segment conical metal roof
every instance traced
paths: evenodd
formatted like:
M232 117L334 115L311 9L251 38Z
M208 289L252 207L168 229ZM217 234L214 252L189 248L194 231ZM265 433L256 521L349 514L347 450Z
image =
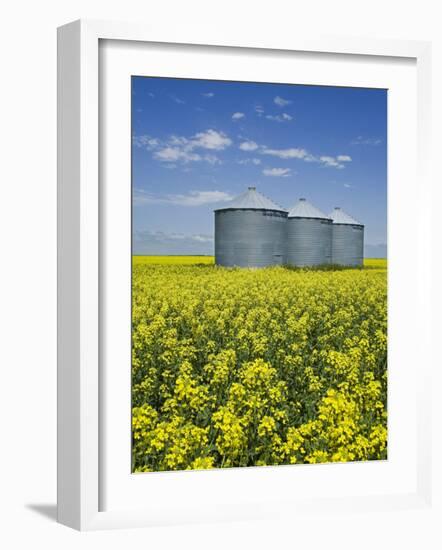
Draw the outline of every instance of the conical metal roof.
M310 218L325 219L329 219L329 217L310 203L304 198L300 198L298 202L293 206L289 212L288 217L291 218Z
M222 207L215 209L215 211L222 210L236 209L271 210L283 212L287 212L287 211L257 191L255 187L248 187L248 190L235 198L231 201L225 203Z
M363 226L363 224L356 220L344 211L339 207L335 207L333 211L330 213L330 217L333 221L333 223L338 224L358 225Z

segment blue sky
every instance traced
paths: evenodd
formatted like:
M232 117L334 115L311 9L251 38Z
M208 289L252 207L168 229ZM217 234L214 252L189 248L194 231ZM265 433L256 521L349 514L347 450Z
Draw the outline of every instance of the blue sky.
M338 205L365 225L366 256L380 257L386 254L387 226L387 90L371 89L138 77L132 77L132 128L133 252L137 254L213 254L213 210L253 185L262 193L286 208L290 208L300 197L304 197L327 214Z

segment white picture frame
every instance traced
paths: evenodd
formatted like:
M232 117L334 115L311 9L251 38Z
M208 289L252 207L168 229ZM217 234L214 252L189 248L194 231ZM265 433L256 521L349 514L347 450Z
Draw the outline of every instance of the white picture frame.
M188 513L162 508L156 511L148 508L127 508L123 506L104 512L100 502L100 485L102 478L100 415L104 410L100 403L100 340L101 322L100 313L101 287L100 215L101 203L99 168L99 115L101 107L99 97L99 49L101 40L210 46L293 52L326 53L336 55L373 56L414 59L417 67L417 145L418 178L423 205L415 215L419 217L419 243L428 243L421 248L419 273L421 288L418 305L420 314L430 311L431 291L429 284L431 239L429 212L424 204L431 204L432 189L428 171L430 142L429 123L431 112L429 89L431 48L429 43L364 39L345 37L322 37L282 36L268 43L265 37L248 34L244 37L234 36L224 31L218 36L206 37L203 30L189 37L185 29L170 36L162 30L124 23L92 21L77 21L59 28L58 37L58 286L58 522L81 530L152 525L209 520L260 517L282 513L275 502L255 501L241 514L233 507L230 513L222 510L205 510L205 505L190 507ZM335 502L319 497L296 502L280 497L286 514L299 513L312 507L318 510L339 506L343 510L356 507L362 510L427 506L431 500L430 395L431 348L429 344L430 316L423 315L421 330L427 345L427 360L420 365L420 376L416 386L417 466L417 489L408 494L398 493L339 498ZM205 472L187 472L186 475L201 476ZM277 476L284 477L283 468Z

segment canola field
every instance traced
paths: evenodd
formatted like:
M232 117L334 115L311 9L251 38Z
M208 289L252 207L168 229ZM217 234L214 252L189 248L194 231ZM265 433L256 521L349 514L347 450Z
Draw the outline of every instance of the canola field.
M259 269L217 268L209 256L133 257L132 337L132 461L135 472L386 459L387 454L387 260L366 260L364 269L295 270L282 267Z

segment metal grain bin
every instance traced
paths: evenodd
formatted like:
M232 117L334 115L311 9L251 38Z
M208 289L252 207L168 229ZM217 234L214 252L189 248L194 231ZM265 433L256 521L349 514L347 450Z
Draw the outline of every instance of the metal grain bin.
M301 267L331 264L332 230L332 220L326 215L303 198L301 198L289 212L287 224L287 264Z
M336 264L352 266L363 266L364 225L357 221L337 206L330 215L333 221L332 230L332 263Z
M220 266L263 267L274 265L282 265L285 261L285 247L287 212L257 191L255 187L249 187L247 191L234 199L221 208L215 210L215 263Z

